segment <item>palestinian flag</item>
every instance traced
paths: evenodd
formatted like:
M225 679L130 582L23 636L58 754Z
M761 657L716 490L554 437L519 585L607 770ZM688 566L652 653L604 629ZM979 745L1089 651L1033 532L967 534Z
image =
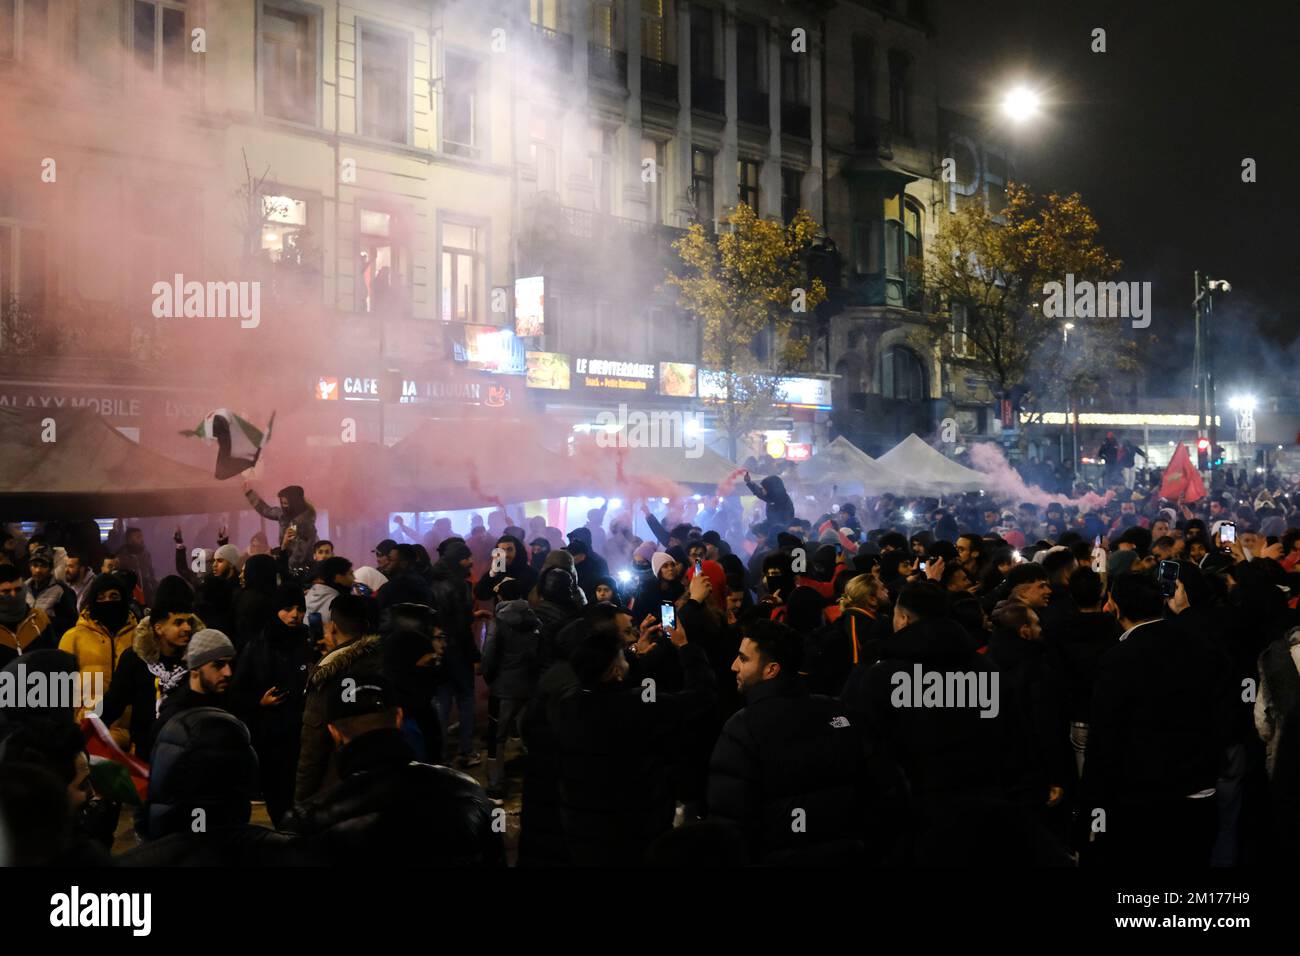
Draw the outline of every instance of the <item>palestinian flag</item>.
M81 722L81 732L91 766L91 775L97 792L108 798L133 805L137 805L147 799L148 784L150 772L149 766L136 757L123 752L98 716L88 714Z
M274 419L274 412L264 431L225 408L213 410L195 429L182 431L182 435L198 437L207 442L216 441L219 447L215 468L215 478L222 480L238 475L256 464L262 450L270 438Z

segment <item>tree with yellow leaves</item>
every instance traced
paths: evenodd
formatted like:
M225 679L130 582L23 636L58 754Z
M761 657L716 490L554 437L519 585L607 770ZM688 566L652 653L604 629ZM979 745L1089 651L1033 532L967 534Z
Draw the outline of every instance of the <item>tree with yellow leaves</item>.
M1067 273L1079 280L1103 281L1117 272L1123 264L1109 255L1099 241L1100 225L1079 195L1035 197L1021 185L1010 184L1005 208L996 218L983 203L973 203L946 218L922 267L926 292L941 307L929 316L936 338L949 350L952 306L964 306L966 339L970 363L988 375L998 395L1005 397L1019 386L1028 390L1027 407L1098 393L1110 372L1132 368L1132 344L1121 332L1121 321L1110 317L1074 318L1067 338L1062 320L1045 316L1042 304L1046 282L1064 282Z
M807 341L796 332L799 322L826 298L826 288L820 279L809 279L805 260L819 226L807 211L800 209L789 224L759 218L751 207L741 201L725 222L729 227L713 237L697 222L673 244L683 268L669 274L666 281L680 292L678 302L701 326L701 366L717 373L724 397L720 417L728 438L730 458L735 461L741 439L762 421L779 397L779 377L796 367L807 356ZM762 346L771 329L771 355L764 356Z

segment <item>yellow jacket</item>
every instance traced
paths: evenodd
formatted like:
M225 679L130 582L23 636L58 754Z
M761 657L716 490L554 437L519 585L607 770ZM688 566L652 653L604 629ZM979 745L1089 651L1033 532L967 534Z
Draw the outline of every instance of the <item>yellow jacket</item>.
M12 630L4 625L0 625L0 646L8 647L21 653L30 647L31 643L41 636L49 626L50 620L46 612L38 608L33 608L25 618Z
M101 672L105 693L108 688L120 657L132 644L137 622L134 615L129 615L125 624L112 639L103 625L90 617L87 609L83 610L75 626L64 633L58 648L75 656L82 676L82 687L93 688L93 674ZM129 740L128 712L111 727L114 739L120 738L119 743ZM86 708L79 708L75 718L80 721L84 715Z

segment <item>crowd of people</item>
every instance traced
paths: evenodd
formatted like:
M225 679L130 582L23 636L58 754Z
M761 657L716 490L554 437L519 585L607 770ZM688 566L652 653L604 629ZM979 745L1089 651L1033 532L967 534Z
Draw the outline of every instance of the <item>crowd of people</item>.
M1300 849L1300 498L1271 479L1173 503L1127 475L1098 507L1006 501L979 492L950 499L791 496L781 477L745 478L756 508L747 515L739 493L593 511L567 535L540 517L498 509L460 534L445 517L421 535L398 518L364 561L353 562L320 537L303 487L282 488L273 507L246 487L250 505L279 531L241 551L219 532L213 551L189 547L177 529L172 573L159 577L138 530L118 524L103 554L53 527L26 537L11 526L0 543L0 664L6 672L99 675L106 692L98 702L0 701L0 855L15 863L324 865L384 861L441 865L809 865L1256 865ZM102 785L86 747L96 725L147 778L142 797ZM128 819L134 847L109 855ZM487 689L487 723L478 720L480 688ZM259 801L271 825L251 822Z

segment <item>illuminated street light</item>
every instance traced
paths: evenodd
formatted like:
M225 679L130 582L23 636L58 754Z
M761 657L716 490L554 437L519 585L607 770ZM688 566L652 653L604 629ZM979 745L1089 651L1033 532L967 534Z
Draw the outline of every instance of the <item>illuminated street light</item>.
M1230 407L1235 411L1253 412L1257 406L1257 399L1253 396L1234 396L1229 403Z
M1003 114L1013 122L1022 123L1034 118L1039 113L1041 105L1041 98L1038 93L1024 86L1017 86L1006 93L1003 98L1001 106Z

